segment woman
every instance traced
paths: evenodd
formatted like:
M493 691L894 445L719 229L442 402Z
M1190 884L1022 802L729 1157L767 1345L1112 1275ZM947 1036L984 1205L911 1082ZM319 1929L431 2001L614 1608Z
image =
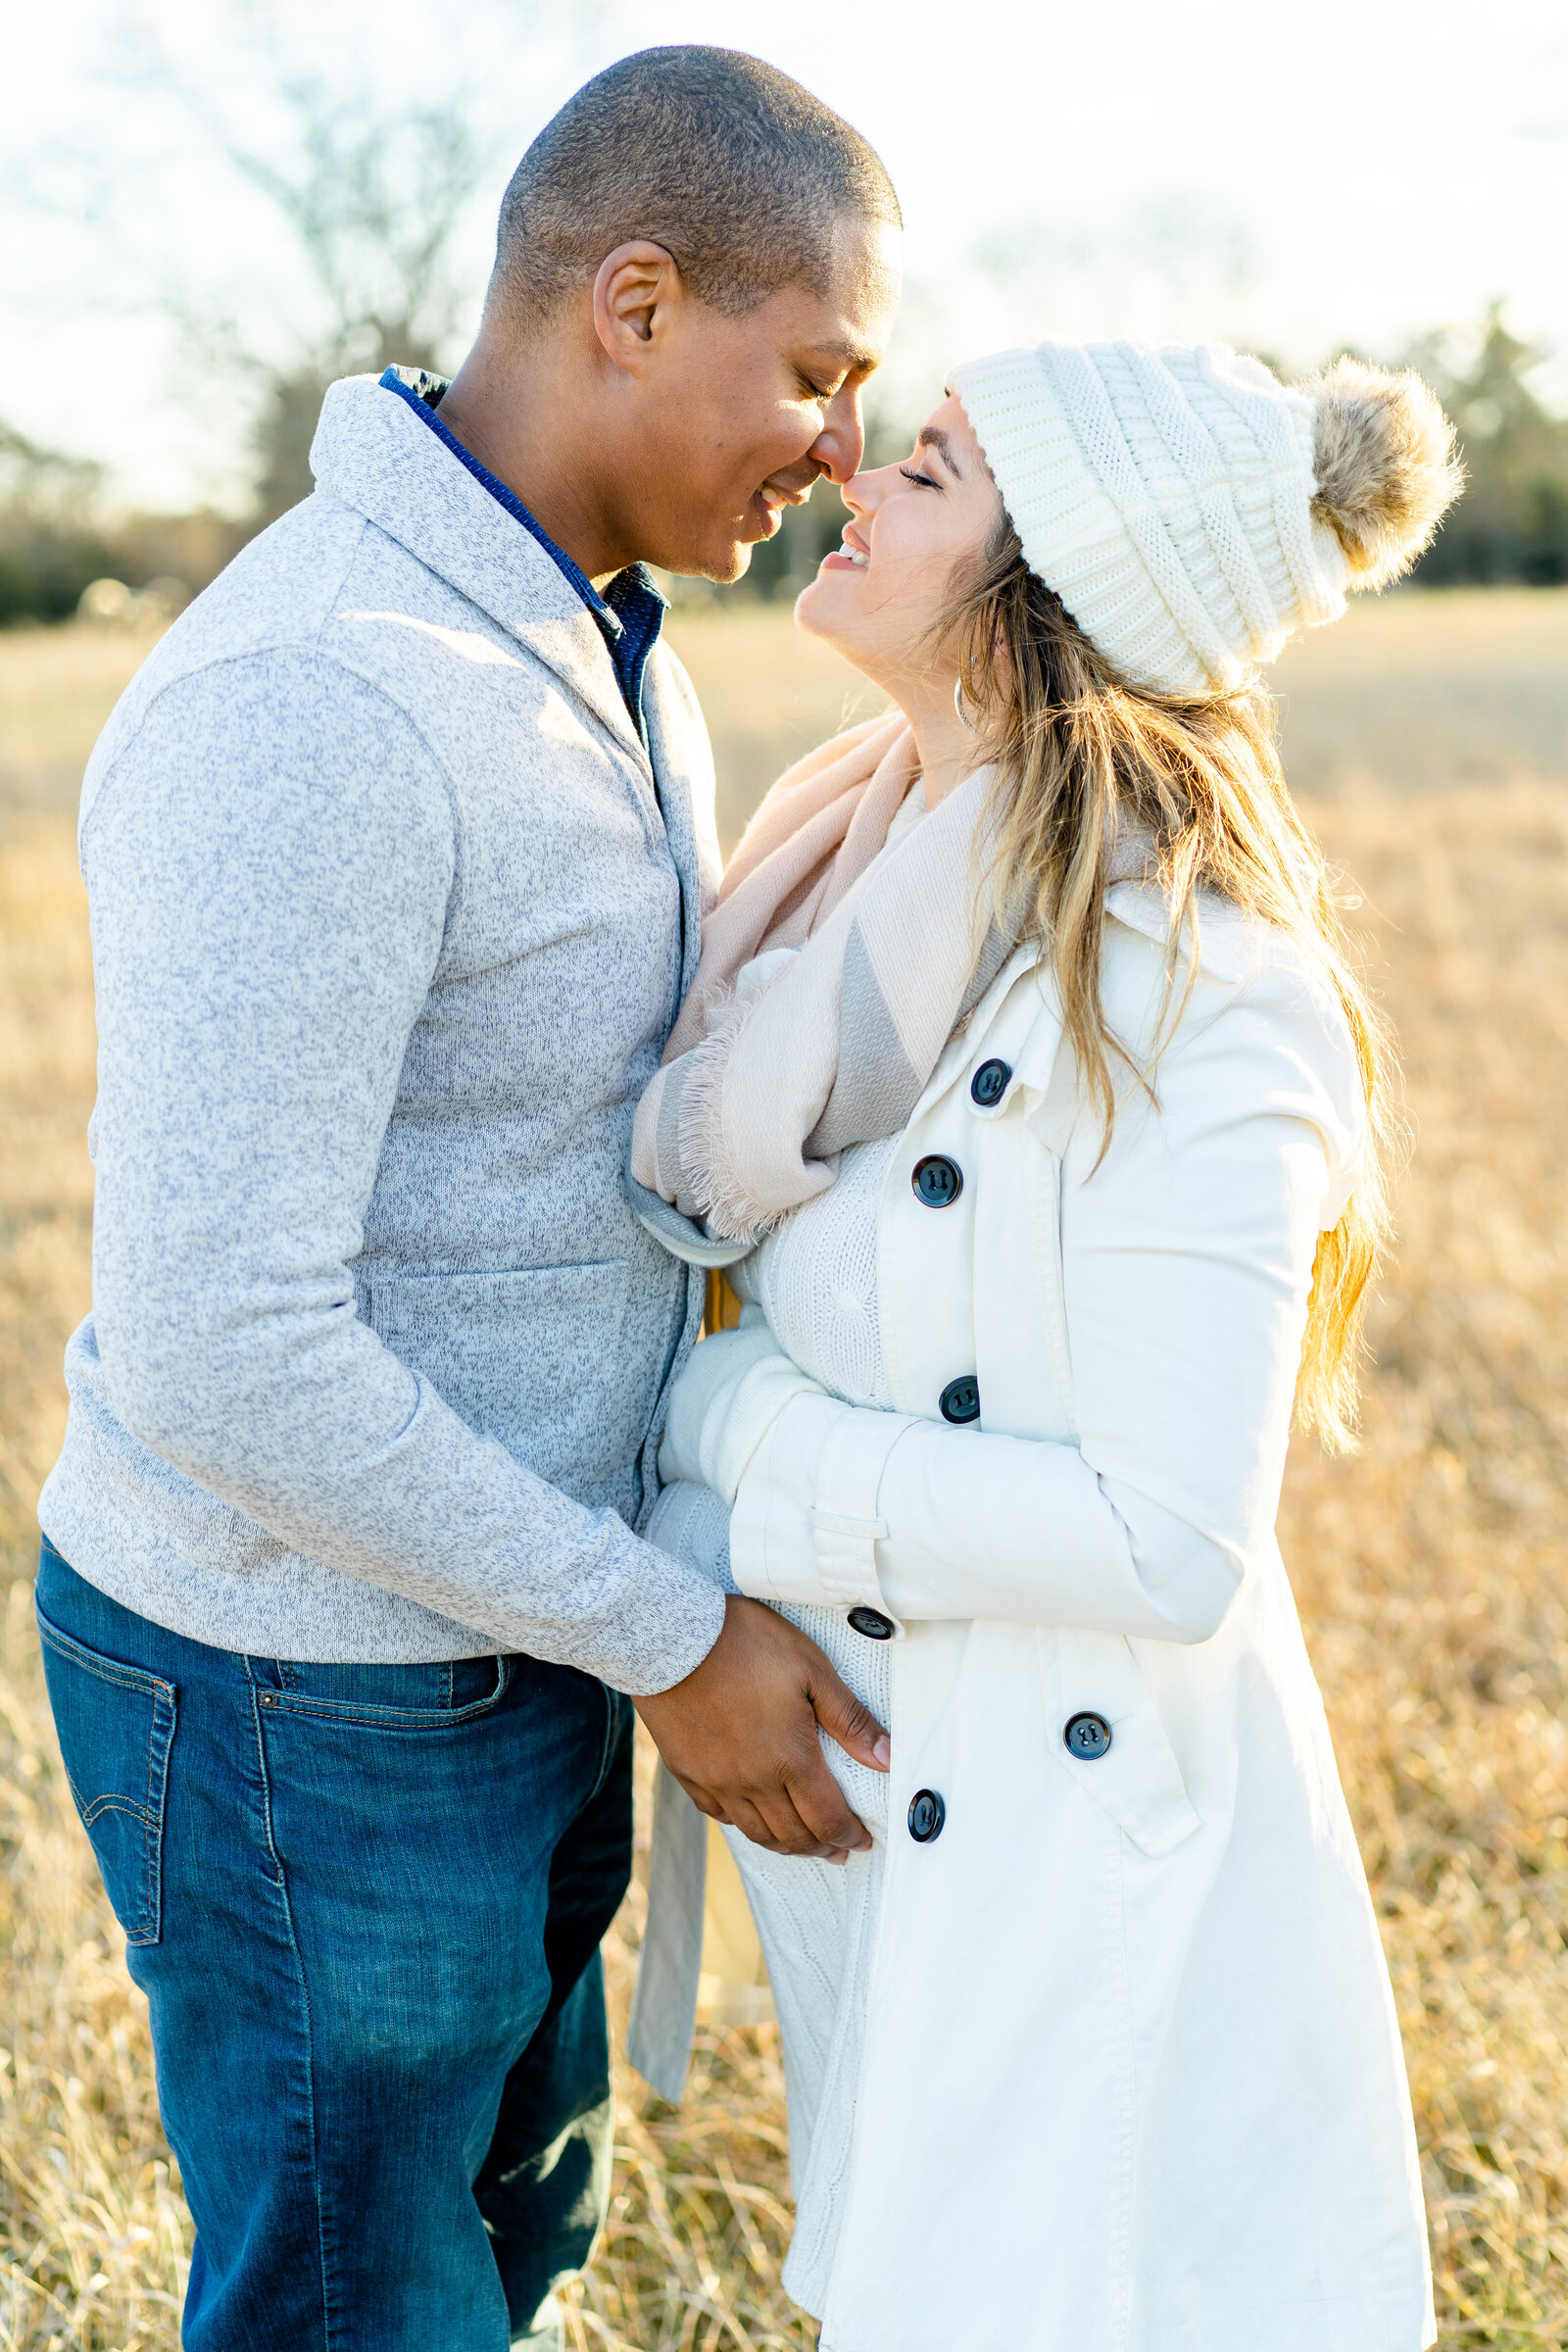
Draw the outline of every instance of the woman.
M960 367L907 465L860 474L845 493L854 518L797 613L893 696L895 714L839 739L775 786L732 860L665 1064L639 1108L632 1163L656 1223L700 1217L710 1255L728 1236L743 1321L700 1347L672 1406L653 1536L707 1559L808 1630L893 1737L887 1779L828 1751L875 1842L842 1867L770 1853L733 1830L784 2029L799 2215L786 2279L833 2352L1058 2352L1089 2341L1138 2352L1420 2352L1434 2334L1413 2131L1386 1965L1273 1528L1292 1416L1343 1441L1353 1409L1359 1319L1382 1230L1387 1051L1348 961L1321 862L1286 792L1257 666L1410 561L1458 486L1449 430L1424 385L1348 364L1298 391L1226 350L1048 344Z

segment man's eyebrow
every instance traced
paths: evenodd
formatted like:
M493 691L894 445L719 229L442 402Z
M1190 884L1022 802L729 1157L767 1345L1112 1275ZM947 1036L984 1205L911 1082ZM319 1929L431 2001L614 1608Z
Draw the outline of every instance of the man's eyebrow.
M866 374L873 373L880 364L882 356L881 352L871 352L852 344L846 340L830 338L810 347L813 353L839 361L849 372Z
M917 435L916 448L934 447L939 453L947 466L956 478L962 479L962 469L955 458L951 436L944 428L927 425Z

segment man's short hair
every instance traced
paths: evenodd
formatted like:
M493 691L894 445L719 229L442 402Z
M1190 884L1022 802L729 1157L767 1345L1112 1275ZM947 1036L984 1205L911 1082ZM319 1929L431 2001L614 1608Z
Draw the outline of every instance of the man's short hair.
M624 58L581 87L528 147L502 199L491 299L521 322L546 316L594 277L605 256L626 241L645 238L667 248L698 298L732 315L744 314L786 285L804 283L820 294L829 290L834 225L846 216L903 225L897 198L881 159L853 127L781 71L745 53L706 46L658 47Z

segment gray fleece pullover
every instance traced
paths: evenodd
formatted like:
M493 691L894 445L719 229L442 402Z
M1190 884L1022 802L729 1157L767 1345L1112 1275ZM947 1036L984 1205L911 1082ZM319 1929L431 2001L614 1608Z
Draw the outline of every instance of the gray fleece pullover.
M701 1284L644 1234L620 1189L631 1117L695 964L702 901L716 877L710 751L688 680L662 645L644 675L645 749L627 712L601 631L555 563L399 396L364 377L332 388L312 456L318 491L251 546L161 641L111 717L84 780L79 847L90 902L100 1038L92 1311L68 1348L69 1434L39 1505L49 1539L84 1577L122 1604L179 1633L231 1649L315 1660L414 1662L514 1648L585 1669L633 1693L664 1689L695 1667L717 1634L723 1601L699 1574L641 1541L664 1396L696 1335Z

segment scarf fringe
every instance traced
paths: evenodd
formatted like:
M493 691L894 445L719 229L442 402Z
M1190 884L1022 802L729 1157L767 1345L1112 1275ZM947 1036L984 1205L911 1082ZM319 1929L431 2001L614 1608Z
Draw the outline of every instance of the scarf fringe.
M842 854L787 831L715 912L698 972L659 1073L633 1123L632 1175L705 1223L710 1240L748 1247L835 1180L839 1152L850 1145L899 1132L946 1043L1002 959L977 938L975 841L988 823L992 771L978 768L885 856L889 829L913 770L912 737L906 728L878 731L823 770L832 800L813 819L855 852L858 869L849 878ZM778 953L785 966L736 998L736 982L748 965ZM804 941L792 933L802 882L816 890ZM782 829L790 820L778 786L763 808Z
M676 1131L682 1168L690 1172L695 1196L709 1235L719 1239L756 1243L773 1220L759 1221L758 1211L726 1140L724 1126L725 1086L732 1053L761 995L749 1001L733 997L708 1008L709 1032L703 1042L683 1055Z

